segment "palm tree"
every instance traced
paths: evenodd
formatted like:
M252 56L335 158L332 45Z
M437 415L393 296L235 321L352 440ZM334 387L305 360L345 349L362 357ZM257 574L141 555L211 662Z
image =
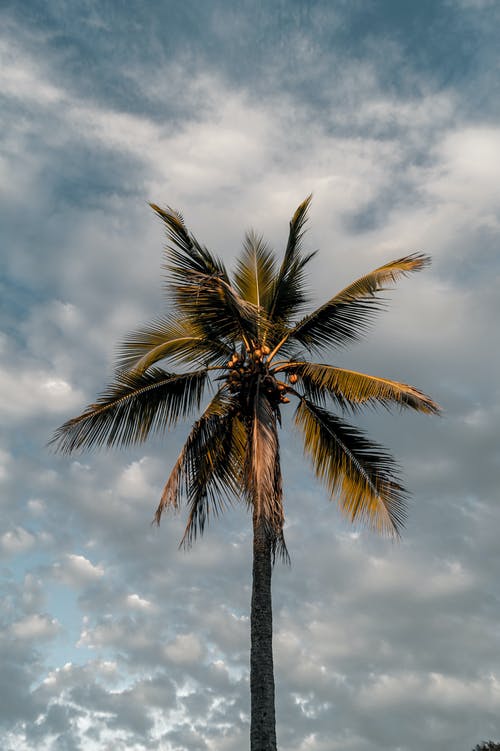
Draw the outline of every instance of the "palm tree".
M276 556L287 559L279 446L280 411L295 398L294 424L303 432L305 453L310 457L316 474L351 522L364 522L383 533L398 536L405 517L405 491L400 482L397 467L390 454L337 414L357 411L363 405L406 408L435 415L440 408L429 396L406 384L308 360L308 356L332 347L341 347L359 339L382 306L377 293L400 277L423 268L430 260L422 254L409 255L383 265L345 288L313 312L305 313L305 268L315 253L303 253L302 242L311 195L297 209L291 220L287 245L281 263L260 236L248 232L232 278L221 261L195 239L176 210L150 205L166 227L169 312L131 335L122 343L114 382L82 414L59 427L51 442L64 454L93 447L139 444L203 407L188 436L164 488L155 518L158 525L164 511L186 501L189 514L181 545L188 546L202 533L211 514L216 516L231 500L243 499L253 516L253 581L251 607L251 751L276 750L272 634L271 573ZM167 370L159 365L163 360L171 364ZM207 387L211 397L203 400Z

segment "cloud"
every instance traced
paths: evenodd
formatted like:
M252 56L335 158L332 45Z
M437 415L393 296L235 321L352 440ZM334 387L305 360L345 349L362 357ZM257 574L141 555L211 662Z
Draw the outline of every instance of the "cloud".
M4 533L0 539L0 547L3 553L9 555L19 554L26 552L35 545L36 539L35 535L34 535L22 527L17 527Z
M11 632L14 638L24 641L40 640L43 641L53 639L59 630L60 626L56 619L52 619L47 616L36 614L32 614L12 624L11 628Z
M103 387L113 367L113 343L161 308L161 228L144 204L149 199L179 207L198 237L231 264L248 225L262 231L279 250L285 242L289 217L301 199L315 191L306 248L322 250L311 268L310 287L318 304L366 270L416 249L433 255L433 268L401 284L366 344L330 355L340 364L416 383L444 403L445 417L432 421L410 415L366 415L361 423L400 457L413 498L403 543L395 547L349 527L316 483L284 416L282 439L288 540L293 566L274 568L275 657L279 745L292 751L411 751L473 746L483 737L498 737L498 565L497 442L499 410L494 324L498 317L498 132L491 86L498 55L492 6L468 2L405 8L383 3L374 13L359 6L293 3L275 9L234 7L218 0L212 5L123 14L116 8L47 9L34 26L29 3L19 24L14 11L5 14L0 75L4 93L1 174L6 261L0 290L6 332L1 338L0 408L6 428L0 455L3 527L0 545L8 560L3 583L1 713L9 750L121 748L235 751L247 743L251 520L243 505L226 510L188 553L177 549L187 511L166 517L159 530L150 526L152 513L187 430L170 431L141 449L66 459L41 450L56 425L80 411ZM76 590L77 598L62 596L58 583Z
M169 660L178 664L186 664L195 663L201 659L203 654L203 648L198 638L193 634L179 634L176 639L165 647L165 653Z
M84 556L75 554L66 554L61 561L54 563L52 567L52 574L68 586L76 588L87 586L100 579L104 576L105 570L102 565L95 565Z
M0 373L0 413L5 421L30 418L35 418L45 414L61 415L70 410L76 409L78 405L82 403L82 392L72 388L71 384L54 373L38 370L28 370L17 372L4 368Z
M152 604L148 599L142 598L136 593L131 593L126 598L126 604L129 608L141 610L144 609L146 610L151 608Z

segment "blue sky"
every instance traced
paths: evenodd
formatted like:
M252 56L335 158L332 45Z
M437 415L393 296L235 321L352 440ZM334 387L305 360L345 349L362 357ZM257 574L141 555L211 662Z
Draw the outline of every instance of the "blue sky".
M44 447L54 428L88 404L109 380L116 346L124 334L162 310L162 231L147 201L178 207L196 235L231 265L249 226L264 234L281 252L291 214L306 194L314 193L307 246L321 251L311 266L310 287L318 305L352 279L389 260L417 250L432 255L432 268L400 283L369 339L347 352L332 352L332 362L416 384L444 405L442 419L369 413L361 422L397 455L412 493L407 531L398 546L346 525L313 478L293 430L282 433L290 569L279 565L274 571L275 661L279 747L291 751L468 751L481 740L500 739L498 492L499 362L497 346L500 217L499 4L485 0L342 2L67 2L4 3L0 12L0 206L2 230L0 280L0 566L2 573L0 720L5 751L236 751L247 746L250 553L250 524L244 507L229 511L189 553L177 551L184 515L167 518L158 531L149 525L162 488L186 431L182 427L139 450L67 457L53 457Z

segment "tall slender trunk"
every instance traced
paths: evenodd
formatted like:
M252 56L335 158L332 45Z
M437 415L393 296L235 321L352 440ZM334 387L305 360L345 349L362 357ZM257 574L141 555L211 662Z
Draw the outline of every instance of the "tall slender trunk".
M253 579L251 609L251 645L250 668L251 708L250 751L276 751L274 676L272 642L272 609L271 590L272 556L271 544L263 524L254 513L253 526L254 535L253 544Z

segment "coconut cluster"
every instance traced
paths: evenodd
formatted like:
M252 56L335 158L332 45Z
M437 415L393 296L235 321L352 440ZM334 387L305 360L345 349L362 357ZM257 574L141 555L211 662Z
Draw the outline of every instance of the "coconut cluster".
M252 350L246 350L243 354L234 353L227 364L229 371L229 388L232 393L240 391L244 384L254 378L256 373L261 373L263 377L261 382L270 401L275 407L282 403L287 403L290 401L286 396L286 384L277 381L273 374L268 372L266 361L267 356L270 354L270 348L266 345L261 345Z

